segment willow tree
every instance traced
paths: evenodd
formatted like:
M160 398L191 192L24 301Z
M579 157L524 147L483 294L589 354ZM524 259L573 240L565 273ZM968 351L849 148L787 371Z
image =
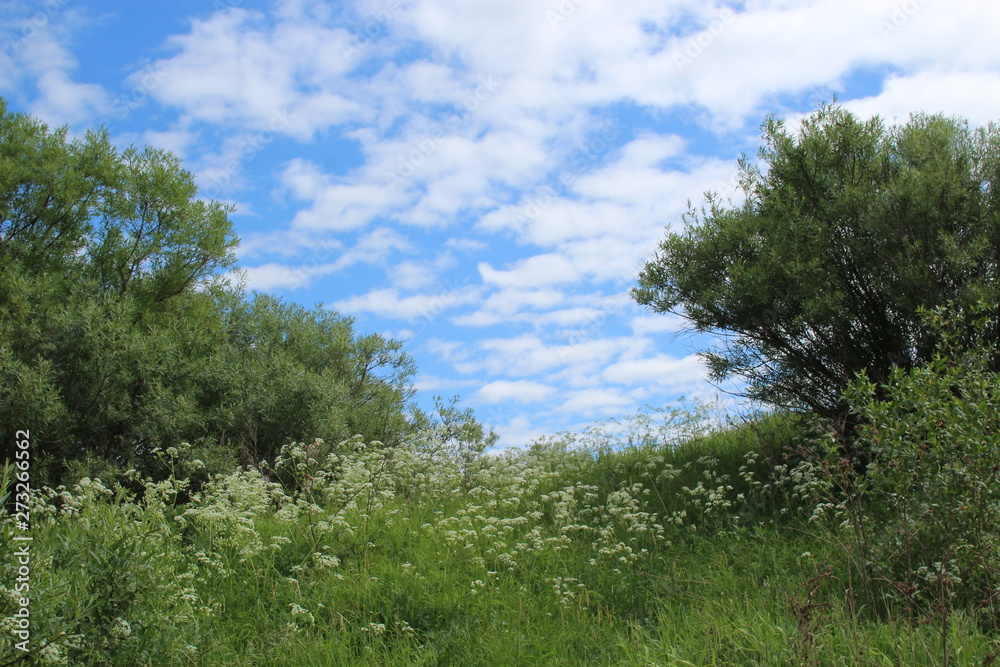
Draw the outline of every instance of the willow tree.
M1000 303L997 256L1000 251L1000 129L995 125L971 130L965 120L917 113L905 124L890 127L877 117L864 120L837 106L825 106L810 116L794 131L773 117L765 121L758 161L739 160L739 185L746 198L740 203L726 203L709 193L702 208L690 207L679 229L669 229L654 256L646 263L632 292L635 300L657 312L682 315L694 331L715 333L721 344L703 352L714 380L742 379L745 396L777 406L806 410L853 423L842 393L860 370L875 384L886 382L893 367L912 368L927 362L936 343L920 312L945 304L961 311L984 301L996 313ZM982 333L995 351L1000 321L997 317Z
M65 128L52 129L30 116L9 112L0 98L0 442L11 443L19 429L31 432L33 483L55 482L70 473L111 472L131 467L157 475L157 451L185 441L203 444L204 459L226 465L236 458L251 462L272 458L288 440L344 439L356 434L397 445L411 428L407 415L414 364L398 342L355 334L351 320L320 308L310 310L263 295L251 295L224 280L225 271L234 268L236 239L226 205L200 198L194 178L171 153L146 147L117 148L101 130L73 139ZM0 446L0 461L10 449Z

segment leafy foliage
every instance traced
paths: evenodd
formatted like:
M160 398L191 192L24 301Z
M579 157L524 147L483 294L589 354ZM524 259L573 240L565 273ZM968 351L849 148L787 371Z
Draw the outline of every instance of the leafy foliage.
M989 351L979 346L967 351L958 331L988 327L988 317L938 310L928 315L929 326L940 333L941 344L924 367L894 371L882 391L863 376L846 395L867 422L860 432L876 456L873 464L858 490L870 511L854 518L870 576L889 585L889 592L914 606L951 608L956 605L974 605L983 611L994 625L1000 624L1000 607L996 600L1000 586L1000 421L1000 374L989 370Z
M766 452L792 445L793 422L780 415L706 434L700 416L648 412L528 449L486 454L475 445L452 447L463 411L454 409L442 421L393 448L356 438L340 441L284 444L272 468L243 467L212 478L183 502L190 476L203 470L196 448L183 445L155 453L173 472L164 480L134 477L143 493L85 478L69 488L39 489L33 497L32 587L33 657L42 664L180 665L415 664L509 665L528 664L938 664L934 643L937 624L871 618L852 595L847 559L824 536L816 537L816 494L824 492L810 467L801 463L776 474ZM974 615L956 609L947 628L966 665L989 660L993 635L975 626ZM12 591L0 589L0 615L8 616L19 603ZM18 658L7 631L0 634L0 662ZM0 562L12 564L12 542L0 542ZM0 514L2 529L9 530L12 517Z
M350 319L318 308L310 310L261 295L249 295L226 280L222 271L234 268L235 238L225 205L199 200L194 180L174 155L156 149L114 148L105 132L91 132L81 139L70 139L65 129L52 131L32 118L8 112L0 100L0 436L10 443L15 429L30 429L33 435L33 481L56 483L65 476L112 473L134 466L149 474L166 475L154 449L185 440L216 451L205 456L211 473L230 468L236 460L270 460L290 440L320 437L335 441L357 434L395 446L413 428L407 415L414 365L399 343L377 335L357 336Z
M329 664L936 664L935 640L946 665L952 656L989 664L997 659L1000 456L996 297L998 130L969 133L959 121L921 116L893 131L829 107L807 121L796 140L772 120L767 129L767 175L743 161L746 205L729 211L715 203L682 234L670 235L634 295L660 311L681 307L697 328L731 331L729 350L711 355L716 375L750 378L752 395L834 416L857 414L872 465L859 477L834 431L819 439L783 413L719 431L701 409L649 412L536 442L528 449L490 452L497 438L456 402L437 400L435 416L407 409L413 365L397 341L355 334L350 318L246 293L223 280L235 242L224 206L199 200L191 178L169 153L114 148L102 132L75 141L0 107L0 438L26 426L32 431L31 619L36 662L51 664L312 664L320 656ZM20 660L9 634L23 595L5 585L0 590L0 660ZM12 531L16 519L4 508L14 468L0 465L0 529ZM14 541L0 541L3 581L14 579ZM926 315L922 307L945 302L953 308Z
M886 127L877 117L864 122L839 107L825 107L804 120L796 135L773 117L765 123L759 164L744 158L739 163L743 204L727 206L710 194L704 208L687 212L684 230L669 232L641 273L633 298L659 312L675 312L687 318L696 331L720 333L724 347L705 353L713 377L746 379L746 395L775 405L808 409L821 415L842 418L848 413L842 392L862 369L875 384L885 383L893 367L913 368L929 360L936 341L920 320L918 310L952 303L965 308L981 300L999 304L997 273L1000 256L1000 127L993 125L973 131L962 120L919 114L900 127ZM978 333L986 344L997 350L1000 320ZM989 366L998 368L995 352Z

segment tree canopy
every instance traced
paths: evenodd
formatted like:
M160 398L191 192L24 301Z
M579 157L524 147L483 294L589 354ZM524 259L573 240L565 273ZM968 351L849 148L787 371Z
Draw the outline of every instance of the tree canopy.
M894 367L909 369L928 362L936 337L925 325L920 311L948 305L960 311L985 302L995 315L1000 305L997 276L1000 247L1000 129L995 125L971 130L965 120L917 113L905 125L887 126L877 117L864 120L837 106L825 106L804 120L795 133L773 116L764 123L759 160L739 159L739 184L746 200L727 204L711 193L701 208L690 207L679 230L669 229L656 254L646 263L632 292L634 300L656 311L684 316L695 331L717 333L722 344L704 352L713 379L745 379L745 396L771 404L842 418L850 414L842 393L862 369L875 384L885 383ZM1000 318L995 317L976 337L996 351Z
M266 295L250 294L224 277L235 266L236 239L225 204L200 199L194 179L173 154L150 148L117 149L104 131L89 132L82 138L69 138L66 128L51 130L36 119L9 111L0 99L0 435L10 444L16 430L30 429L34 458L33 483L56 482L73 466L85 468L73 473L134 466L156 476L154 450L188 440L204 449L204 459L224 467L239 458L249 461L272 458L286 441L322 438L336 442L357 434L392 446L414 426L409 407L414 364L399 343L376 335L356 335L351 319L321 308L307 309Z

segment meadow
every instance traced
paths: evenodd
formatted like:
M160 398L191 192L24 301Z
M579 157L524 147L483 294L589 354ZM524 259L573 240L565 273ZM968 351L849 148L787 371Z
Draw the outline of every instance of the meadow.
M471 451L433 427L394 449L357 438L338 443L297 443L286 446L273 465L250 466L205 478L196 448L184 444L156 452L172 474L158 482L130 473L111 483L85 477L73 486L36 490L32 506L31 664L15 649L9 627L0 635L0 664L167 665L990 665L1000 653L996 623L982 606L935 598L932 586L880 597L864 580L864 556L849 498L819 460L807 455L823 437L814 424L778 413L730 424L713 423L703 408L642 412L623 422L602 422L580 434L562 434L521 449L495 453ZM3 616L11 616L19 597L9 590L1 602ZM7 540L0 563L12 565L14 544Z
M426 414L414 405L416 364L398 341L356 331L353 319L319 306L310 310L232 281L238 242L226 202L203 200L195 178L173 153L150 147L118 148L105 128L81 136L13 111L0 103L0 440L6 447L0 469L0 664L129 665L993 665L1000 656L1000 250L1000 125L973 129L962 119L918 113L900 127L823 105L793 134L777 116L765 120L758 160L738 161L745 202L731 209L711 194L668 232L629 295L654 312L680 314L694 332L722 334L717 349L702 351L710 380L739 380L743 397L773 410L726 423L699 406L655 410L496 453L494 434L454 401Z

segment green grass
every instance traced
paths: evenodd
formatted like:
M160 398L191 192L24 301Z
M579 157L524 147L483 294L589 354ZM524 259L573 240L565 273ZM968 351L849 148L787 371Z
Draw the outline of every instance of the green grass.
M146 499L132 502L93 483L40 499L35 511L32 576L33 657L39 664L194 665L943 665L984 665L999 648L996 632L981 628L973 614L957 610L942 619L869 613L859 595L848 553L836 543L836 526L808 520L813 506L769 477L779 454L800 432L790 420L773 418L663 446L648 441L625 447L541 447L509 457L484 457L469 471L418 448L393 453L332 447L311 455L289 451L303 489L297 497L249 472L220 480L186 506L173 506L169 485L147 484ZM0 665L20 657L6 631L0 638ZM2 546L3 583L11 589L12 543ZM14 599L3 596L3 615L12 614Z

